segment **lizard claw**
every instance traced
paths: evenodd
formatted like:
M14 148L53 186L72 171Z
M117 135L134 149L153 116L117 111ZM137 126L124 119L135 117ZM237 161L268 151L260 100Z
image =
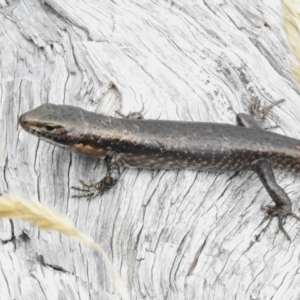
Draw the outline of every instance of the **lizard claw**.
M86 182L82 180L79 180L83 187L73 186L71 188L82 193L74 195L71 197L80 198L86 197L88 198L92 198L98 195L102 195L105 191L109 190L116 182L116 181L113 177L109 176L105 176L103 179L96 183L94 181Z
M258 238L264 232L268 229L274 217L278 217L278 226L279 230L283 232L283 233L290 242L291 238L285 229L283 225L284 222L287 217L287 216L291 216L299 221L300 221L300 217L299 217L289 209L283 206L281 207L275 205L275 206L274 206L269 205L262 208L266 211L266 216L265 216L260 224L261 225L267 220L269 220L268 224L261 230L257 237Z
M82 180L80 180L81 185L82 185L81 187L77 186L72 186L71 188L82 193L72 195L73 198L88 198L88 200L98 195L99 193L101 196L102 192L103 191L100 191L98 187L98 183L93 182L95 181L86 182Z
M285 101L285 99L281 99L272 103L269 105L263 105L261 104L261 100L257 97L255 97L250 104L249 107L251 114L257 115L260 116L261 120L265 120L266 117L269 111L275 106Z

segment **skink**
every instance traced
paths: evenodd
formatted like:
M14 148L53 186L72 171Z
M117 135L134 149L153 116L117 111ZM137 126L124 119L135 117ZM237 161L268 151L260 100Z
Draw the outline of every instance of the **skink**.
M265 206L266 215L265 219L269 219L268 227L273 217L278 217L280 230L290 239L290 237L283 226L283 220L289 215L300 221L300 218L292 212L291 201L286 193L276 182L273 171L273 167L293 172L300 172L300 140L295 139L261 129L251 115L243 114L237 114L237 126L226 124L153 120L149 120L134 118L116 118L90 112L77 107L65 105L45 104L20 116L19 121L23 128L41 139L68 150L89 154L105 160L107 167L107 175L97 183L88 183L82 182L83 187L74 189L84 192L83 196L89 197L101 194L115 185L120 175L120 166L128 167L162 169L225 170L229 171L250 170L256 172L275 204L274 206Z

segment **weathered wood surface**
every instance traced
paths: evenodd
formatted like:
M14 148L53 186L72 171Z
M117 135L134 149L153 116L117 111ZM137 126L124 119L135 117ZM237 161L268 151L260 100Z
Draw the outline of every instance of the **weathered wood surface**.
M293 239L290 244L282 233L277 233L277 222L256 242L256 235L263 229L259 225L264 214L259 207L272 202L255 174L241 173L231 179L232 173L213 172L124 170L119 184L104 196L89 202L72 198L71 186L77 184L80 179L100 179L105 173L104 166L95 159L76 154L71 154L38 140L22 130L17 123L18 115L46 102L75 105L88 110L112 114L118 108L124 113L144 109L145 118L235 123L235 113L246 111L250 101L257 97L268 104L284 97L287 102L273 109L264 126L279 126L273 131L300 138L300 98L290 72L290 62L293 56L281 27L280 4L278 0L250 1L179 1L69 1L47 0L5 1L0 2L0 76L1 80L0 97L0 193L9 191L27 199L33 197L68 216L79 229L92 237L103 246L128 287L132 299L299 299L300 224L289 218L285 227ZM0 299L119 299L109 278L102 259L92 250L69 240L55 232L42 232L25 222L2 220L0 224ZM292 199L295 212L299 214L300 175L276 172L276 178Z

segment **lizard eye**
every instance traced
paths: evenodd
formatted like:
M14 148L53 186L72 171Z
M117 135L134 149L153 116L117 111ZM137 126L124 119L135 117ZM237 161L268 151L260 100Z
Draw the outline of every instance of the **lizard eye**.
M44 129L46 129L46 131L50 132L54 132L58 129L57 126L52 126L46 125L48 126L44 126Z

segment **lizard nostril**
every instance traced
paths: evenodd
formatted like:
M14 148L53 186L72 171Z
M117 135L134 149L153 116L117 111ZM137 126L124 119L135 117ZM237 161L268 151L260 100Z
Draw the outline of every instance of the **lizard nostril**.
M25 115L26 114L24 114L20 116L19 119L19 124L25 129L27 128L28 124L28 120Z

